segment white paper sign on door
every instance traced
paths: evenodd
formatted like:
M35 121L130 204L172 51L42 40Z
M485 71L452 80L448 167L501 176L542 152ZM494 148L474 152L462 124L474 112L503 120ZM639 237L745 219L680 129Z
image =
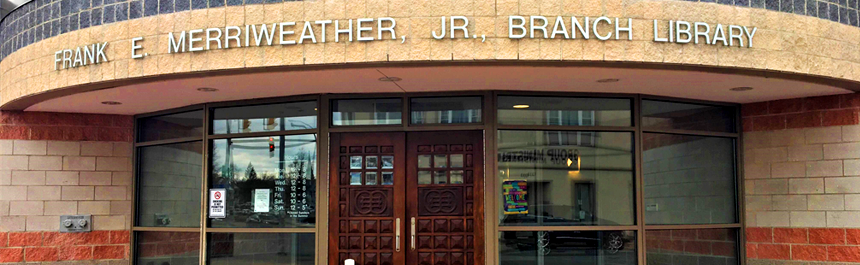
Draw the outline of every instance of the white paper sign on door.
M269 212L270 208L270 189L254 189L254 212Z
M211 189L209 199L209 218L225 218L226 216L225 206L226 196L226 189Z

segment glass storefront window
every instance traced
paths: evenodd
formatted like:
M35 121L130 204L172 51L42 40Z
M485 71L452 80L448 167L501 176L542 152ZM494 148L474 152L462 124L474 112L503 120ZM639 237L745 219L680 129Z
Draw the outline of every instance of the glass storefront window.
M228 134L293 130L315 129L317 126L317 105L315 101L261 105L221 108L217 108L213 110L212 133L217 134Z
M222 139L212 141L211 172L211 189L226 189L226 218L210 219L210 226L218 228L231 227L251 228L280 227L313 227L315 223L316 185L317 134L302 135Z
M628 132L560 131L532 131L500 130L498 136L498 174L501 185L500 189L502 201L498 202L501 208L500 225L527 225L564 226L597 225L633 225L635 221L633 153L633 134Z
M643 135L643 173L645 213L645 223L651 225L680 224L724 224L737 222L736 207L735 169L734 164L735 155L734 140L729 138L647 133Z
M466 124L496 135L495 142L484 143L485 155L496 155L497 163L486 176L487 190L464 190L466 209L477 209L478 198L496 200L498 226L466 225L465 241L484 242L477 231L498 232L498 240L472 252L476 265L482 260L504 265L590 264L635 264L645 256L648 264L738 264L741 223L737 206L737 107L641 99L634 95L516 96L500 91L504 96L490 98L480 95L380 95L376 98L323 99L331 108L321 109L318 101L307 97L289 102L203 106L199 109L137 119L133 242L133 264L143 265L249 264L316 264L320 250L346 244L348 250L328 257L328 261L355 258L358 265L385 262L373 242L382 237L361 235L351 232L377 229L372 219L338 223L333 229L350 231L348 236L319 247L315 242L327 234L316 234L316 207L321 206L320 218L333 216L330 211L349 211L357 202L372 204L376 198L353 198L344 190L323 190L319 197L328 198L337 193L349 200L317 202L317 176L330 170L329 165L317 165L318 156L342 149L334 167L344 170L336 182L351 189L386 190L402 188L395 178L407 177L417 188L440 188L476 181L468 169L475 160L463 152L414 153L414 168L400 176L394 168L395 156L390 152L368 151L381 146L350 143L320 151L317 146L328 141L318 125L339 127L332 132L362 136L369 131L406 131L406 141L426 136L411 136L411 131L446 130L444 124ZM419 245L415 253L430 263L466 262L450 250L436 251L456 239L433 235L417 239L423 244L435 244L432 248ZM206 215L201 200L213 189L222 190L225 217ZM447 229L443 218L417 220L418 228L438 232ZM484 116L484 106L498 106L495 115ZM201 243L201 221L210 229ZM320 111L330 113L330 122L317 118ZM430 143L419 148L448 148ZM404 231L409 231L409 220L401 220ZM443 207L446 202L435 197L433 203ZM392 125L370 128L359 126ZM637 240L645 243L638 249Z
M645 246L646 252L646 257L648 264L661 265L686 264L738 264L738 253L737 230L733 229L690 229L686 230L649 230L645 231L646 242Z
M203 149L201 141L153 146L139 147L138 187L137 220L137 226L154 227L199 227L201 215L200 206L201 193Z
M414 98L410 99L411 119L411 124L441 124L464 123L481 123L481 108L482 106L481 97L429 97L427 98Z
M138 126L139 128L137 142L143 142L178 138L191 137L200 137L203 133L203 120L204 116L202 110L166 115L139 119Z
M141 265L195 265L199 264L200 243L200 234L196 232L160 232L142 231L140 232L135 232L135 259L134 264Z
M670 129L691 130L721 132L736 132L736 108L723 106L716 106L686 103L658 101L652 100L642 100L642 118L643 128L650 129Z
M632 265L637 264L636 239L635 231L501 231L499 242L500 265L550 265L561 264L594 265ZM686 264L696 264L694 263L682 263Z
M332 125L337 126L366 125L391 125L402 124L402 103L400 98L392 98L390 99L359 99L337 100L332 101Z
M236 264L273 265L283 264L298 265L313 265L315 261L315 235L311 233L210 233L208 237L207 248L208 265L232 265Z
M498 101L498 123L505 125L549 125L572 126L632 126L631 111L631 99L556 97L512 96L499 96Z

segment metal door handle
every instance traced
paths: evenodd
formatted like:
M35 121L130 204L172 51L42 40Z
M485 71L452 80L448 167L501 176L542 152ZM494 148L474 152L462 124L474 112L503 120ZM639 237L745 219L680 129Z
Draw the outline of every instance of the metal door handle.
M396 233L395 234L396 242L395 249L396 247L396 252L400 252L400 248L401 230L401 222L400 218L396 218L396 230L395 228Z
M415 238L416 230L415 225L416 227L416 222L415 217L412 217L411 220L411 249L414 250L416 249L416 245Z

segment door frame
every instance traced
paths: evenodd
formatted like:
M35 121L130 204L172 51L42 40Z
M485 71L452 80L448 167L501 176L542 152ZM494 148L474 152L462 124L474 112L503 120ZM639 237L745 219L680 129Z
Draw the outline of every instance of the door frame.
M410 149L414 143L409 141L411 135L420 134L424 131L405 132L401 131L386 131L381 133L390 134L392 138L402 141L402 147L394 146L395 156L395 181L398 173L402 174L403 183L395 183L394 192L395 199L402 198L411 201L406 203L399 204L395 203L393 218L402 220L395 229L399 229L400 241L400 251L393 252L395 265L400 261L404 264L417 264L417 251L411 248L414 243L409 240L413 235L409 228L411 217L417 217L417 202L412 201L417 195L410 193L408 189L413 188L418 191L417 179L409 178L410 174L417 174L417 167L413 168L409 161L417 152L413 153ZM477 264L486 264L487 259L486 250L487 233L485 208L486 176L486 133L482 130L449 130L438 133L469 133L473 134L470 139L481 139L473 142L475 150L473 181L473 218L475 222L473 253ZM338 148L344 135L350 135L373 134L368 132L335 132L328 134L326 156L329 162L325 173L328 178L325 182L327 193L325 212L326 217L324 221L318 222L318 225L324 223L327 227L325 237L329 243L325 247L325 251L318 253L326 253L326 264L331 265L338 265L338 234L339 224L334 224L340 219L332 217L332 213L339 210L340 201L333 198L338 191L332 189L341 178L338 174L342 150L333 150ZM397 161L397 157L402 157L402 161Z

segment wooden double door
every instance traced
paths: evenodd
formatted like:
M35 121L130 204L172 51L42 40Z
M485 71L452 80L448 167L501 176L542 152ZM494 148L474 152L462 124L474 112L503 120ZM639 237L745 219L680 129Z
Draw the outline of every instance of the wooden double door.
M471 265L484 263L483 189L483 136L481 131L447 131L433 132L332 133L330 154L329 265L343 265L346 259L353 259L357 265Z

